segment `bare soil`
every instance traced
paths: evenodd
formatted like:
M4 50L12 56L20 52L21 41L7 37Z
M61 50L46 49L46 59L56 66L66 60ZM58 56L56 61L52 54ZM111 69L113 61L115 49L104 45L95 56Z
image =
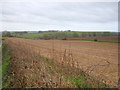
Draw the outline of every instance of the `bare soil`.
M94 39L101 41L109 41L118 42L120 40L120 36L93 36L95 37L91 36L93 37L87 37L75 38L71 38L74 39L81 39L92 40L96 40Z

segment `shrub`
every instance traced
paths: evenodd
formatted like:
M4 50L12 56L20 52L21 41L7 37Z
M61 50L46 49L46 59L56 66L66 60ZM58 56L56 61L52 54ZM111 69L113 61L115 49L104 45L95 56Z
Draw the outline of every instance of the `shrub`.
M65 38L61 39L64 40L68 40Z
M99 40L95 39L94 39L95 42Z

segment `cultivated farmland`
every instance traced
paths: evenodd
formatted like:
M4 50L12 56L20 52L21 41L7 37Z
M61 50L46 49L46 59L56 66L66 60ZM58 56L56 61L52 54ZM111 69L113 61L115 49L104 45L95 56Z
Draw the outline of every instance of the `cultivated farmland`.
M105 43L100 42L84 41L63 40L38 40L19 38L5 38L5 42L7 46L11 52L12 58L9 71L7 72L11 72L10 74L10 78L8 78L8 82L11 87L63 87L61 88L68 87L74 87L87 88L94 87L92 88L99 87L117 87L118 81L118 43L109 43L105 42Z

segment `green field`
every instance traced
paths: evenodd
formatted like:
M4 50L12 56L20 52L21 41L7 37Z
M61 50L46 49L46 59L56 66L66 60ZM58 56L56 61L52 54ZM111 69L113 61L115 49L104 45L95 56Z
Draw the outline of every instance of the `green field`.
M19 34L21 33L15 33L14 36L19 37L28 38L32 38L41 37L45 35L57 36L56 35L58 36L63 35L61 36L74 37L80 37L78 36L82 37L89 36L94 36L107 35L117 35L117 33L103 32L86 32L72 31L57 31L53 32L47 31L48 32L36 33L25 33Z
M7 36L7 34L9 38L9 36L12 37L10 36L15 37L30 39L39 39L48 40L52 39L61 40L81 40L90 41L101 42L116 43L120 43L120 42L117 41L117 39L118 33L110 32L87 32L71 31L51 31L53 32L49 31L44 31L46 32L35 33L31 32L33 33L25 32L12 32L10 35L10 32L5 35L3 33L3 36ZM106 37L106 36L112 38L108 40L108 39L103 38ZM99 39L99 35L100 37L104 37L101 39ZM95 37L91 39L90 37Z
M27 38L36 38L40 36L42 36L42 34L32 33L28 34L16 34L16 37Z

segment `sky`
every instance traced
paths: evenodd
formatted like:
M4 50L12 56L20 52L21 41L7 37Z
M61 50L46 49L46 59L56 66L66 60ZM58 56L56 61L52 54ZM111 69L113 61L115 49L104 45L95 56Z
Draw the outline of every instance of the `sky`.
M32 31L37 31L42 30L40 31L49 30L63 30L82 31L104 31L117 32L118 30L118 3L116 2L1 2L0 5L0 12L1 10L0 17L0 30L5 30L18 31L16 30L25 31L25 30Z

